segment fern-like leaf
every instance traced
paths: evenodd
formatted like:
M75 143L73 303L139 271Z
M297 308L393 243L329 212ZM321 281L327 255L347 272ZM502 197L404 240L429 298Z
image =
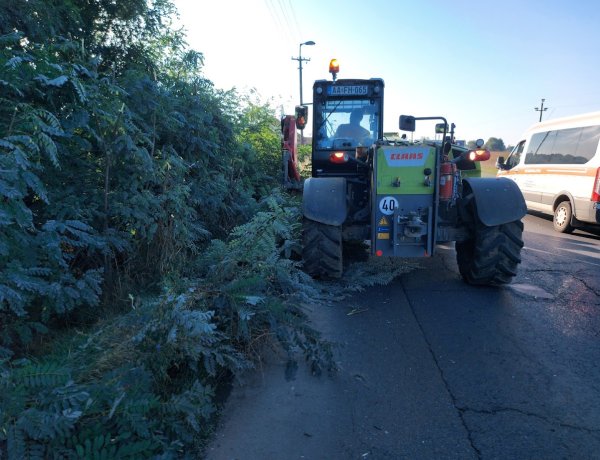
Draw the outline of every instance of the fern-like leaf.
M46 155L54 166L58 169L60 166L57 154L57 148L55 142L44 132L40 131L35 135L35 139L42 148L41 149Z
M28 388L48 388L66 384L70 379L70 372L58 364L50 362L44 363L27 363L22 367L17 368L12 374L12 379L16 385L23 385Z
M14 143L7 141L3 139L0 139L0 148L2 148L8 151L11 151L15 149L16 147Z
M47 110L36 109L32 112L35 117L35 124L43 131L48 135L57 136L63 136L64 134L61 124L57 117L51 112Z
M25 433L14 425L11 425L7 430L6 439L7 437L7 450L9 459L21 459L25 458L26 453L27 449L26 438Z
M37 175L29 171L24 171L22 175L23 179L29 188L43 201L47 204L49 204L49 201L46 189ZM0 181L0 189L1 187L1 179Z
M33 78L33 80L38 81L45 86L49 86L60 87L64 85L64 84L68 82L68 77L64 75L51 79L46 76L42 74L40 74Z
M78 96L79 100L79 102L84 103L88 100L87 95L85 89L79 80L79 79L71 77L70 81Z

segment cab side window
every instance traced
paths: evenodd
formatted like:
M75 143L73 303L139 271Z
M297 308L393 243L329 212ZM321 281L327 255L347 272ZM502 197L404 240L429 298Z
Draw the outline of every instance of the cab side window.
M511 169L518 165L520 161L523 150L524 150L525 140L523 140L516 146L515 146L513 150L509 156L506 161L506 169Z

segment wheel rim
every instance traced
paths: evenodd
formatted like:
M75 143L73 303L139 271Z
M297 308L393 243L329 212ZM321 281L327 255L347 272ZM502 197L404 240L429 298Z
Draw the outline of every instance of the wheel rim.
M559 227L563 227L565 225L567 217L567 213L565 208L564 206L560 206L556 211L555 217L555 221L556 223Z

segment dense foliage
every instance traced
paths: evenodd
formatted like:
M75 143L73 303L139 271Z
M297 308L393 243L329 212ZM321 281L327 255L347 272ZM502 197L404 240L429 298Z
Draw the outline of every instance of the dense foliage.
M493 151L502 151L506 150L506 146L501 138L490 137L488 140L484 145L486 149Z
M206 425L215 412L215 394L230 376L249 367L261 346L274 342L292 357L300 351L317 371L331 364L329 350L309 327L300 305L319 294L294 263L298 216L293 200L272 191L279 180L279 124L269 106L231 92L218 91L201 75L202 55L186 48L181 35L168 27L173 8L168 0L91 0L0 0L0 325L0 458L83 458L195 457L191 448L206 434Z
M484 143L484 148L491 151L501 151L510 150L505 145L503 140L500 138L491 137ZM475 139L467 142L467 148L473 149L477 148Z

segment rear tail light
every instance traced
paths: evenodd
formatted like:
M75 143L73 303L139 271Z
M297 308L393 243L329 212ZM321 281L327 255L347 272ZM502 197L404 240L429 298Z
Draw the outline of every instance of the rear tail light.
M469 151L469 159L472 161L485 161L489 159L490 158L490 154L489 150L483 149L475 149L477 150L473 150Z
M598 168L597 171L594 183L591 199L591 201L598 202L600 201L600 168Z
M346 163L348 160L348 154L345 152L334 152L330 154L330 162L338 164Z

